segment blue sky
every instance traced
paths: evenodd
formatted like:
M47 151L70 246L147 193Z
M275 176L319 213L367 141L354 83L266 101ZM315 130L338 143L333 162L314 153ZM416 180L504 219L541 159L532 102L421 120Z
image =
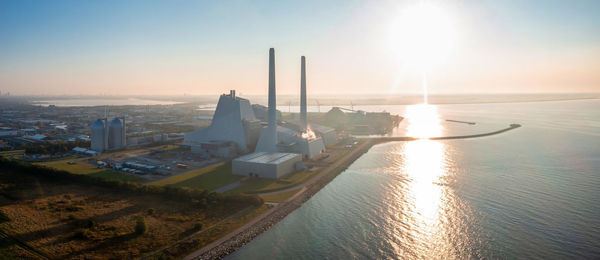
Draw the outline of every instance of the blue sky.
M296 94L298 85L300 55L307 55L310 93L317 94L411 93L419 91L420 75L402 67L402 61L390 54L388 40L390 25L401 9L418 1L36 1L0 1L0 90L21 94L217 94L234 87L243 93L262 94L266 90L267 57L268 47L275 47L277 52L278 89L284 94ZM549 92L600 92L600 1L428 1L440 6L456 20L458 39L450 60L430 74L432 92L444 93Z

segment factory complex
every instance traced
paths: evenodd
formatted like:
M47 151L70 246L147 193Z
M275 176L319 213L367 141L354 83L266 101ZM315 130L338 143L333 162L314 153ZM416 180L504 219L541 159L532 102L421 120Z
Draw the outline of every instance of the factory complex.
M95 151L99 153L110 150L117 150L125 148L127 144L126 142L126 138L125 117L115 118L108 123L108 118L105 117L104 119L98 119L92 123L91 127L91 150Z
M212 156L234 158L241 155L246 155L233 160L232 165L233 174L275 179L303 168L302 160L313 159L325 151L326 139L328 144L335 142L337 137L334 129L323 126L315 126L320 132L313 132L307 121L306 110L306 84L305 57L301 56L301 110L299 122L280 122L280 112L276 110L275 57L274 49L270 48L269 55L268 106L265 114L264 107L256 104L252 105L249 100L236 96L235 90L231 90L229 94L224 94L220 96L212 122L209 127L185 134L183 145L190 146L192 152ZM259 118L255 114L260 114Z
M347 115L335 106L329 113L311 114L311 122L308 121L307 102L306 58L301 55L300 88L300 112L298 117L283 117L281 112L277 110L275 52L272 47L269 51L268 82L268 105L252 104L251 100L238 96L235 89L220 96L213 114L202 128L195 127L181 134L183 142L179 143L165 128L161 134L144 135L143 128L133 133L126 133L125 116L117 117L109 121L106 110L104 117L96 120L90 126L91 140L90 149L79 148L72 150L80 155L95 156L107 163L102 167L124 172L125 163L132 163L137 167L126 167L152 175L166 176L173 174L180 174L189 167L189 172L212 164L231 161L231 173L235 175L274 179L278 179L294 172L321 166L324 158L331 156L332 147L338 142L338 130L370 133L375 129L387 129L397 125L400 119L387 113L364 113L356 111ZM168 151L151 150L145 155L127 156L120 158L109 154L98 157L105 152L140 147L145 144L153 145L170 144L175 148ZM153 168L139 167L138 163L147 165ZM154 126L155 122L148 122L145 126ZM168 127L162 121L158 127ZM149 138L152 140L140 142ZM156 180L153 176L147 177Z

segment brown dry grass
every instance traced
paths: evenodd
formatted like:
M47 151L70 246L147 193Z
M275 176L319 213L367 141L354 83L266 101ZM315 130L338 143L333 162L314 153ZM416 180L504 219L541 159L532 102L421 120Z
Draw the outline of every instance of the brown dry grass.
M99 187L82 186L75 184L44 183L36 179L22 188L20 193L10 199L3 198L0 202L0 210L11 220L0 224L0 228L13 237L55 258L80 259L114 259L135 258L169 244L173 243L195 231L194 226L199 223L204 227L212 226L230 215L242 210L244 206L226 208L219 206L212 206L207 209L201 209L186 203L170 200L154 195L133 195L129 193L116 193L112 190ZM147 233L141 235L134 235L136 216L144 216L148 227ZM21 257L29 257L18 251L11 251ZM201 247L202 244L192 245L190 249ZM150 208L154 209L152 214L148 213ZM75 235L80 232L80 239Z

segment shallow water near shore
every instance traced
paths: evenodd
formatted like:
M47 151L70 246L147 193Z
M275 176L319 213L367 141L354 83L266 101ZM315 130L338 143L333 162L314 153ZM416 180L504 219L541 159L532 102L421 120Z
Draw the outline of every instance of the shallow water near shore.
M600 258L600 204L596 203L600 195L600 100L517 103L446 105L434 106L434 119L424 123L406 119L392 135L404 136L426 131L431 135L458 135L490 132L518 122L523 127L495 136L464 140L393 142L376 145L302 206L248 244L229 256L230 259L271 259L426 258L563 258ZM406 106L356 106L366 111L386 111L408 116L413 108ZM473 125L446 121L447 119L477 122Z

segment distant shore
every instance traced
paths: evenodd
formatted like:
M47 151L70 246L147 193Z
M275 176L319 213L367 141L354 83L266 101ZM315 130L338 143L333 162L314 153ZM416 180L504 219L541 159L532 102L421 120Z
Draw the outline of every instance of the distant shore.
M218 99L214 96L201 95L173 96L138 95L124 96L84 96L22 96L0 97L4 102L28 103L32 105L49 105L56 102L60 108L62 103L66 103L64 107L79 106L105 106L96 102L87 105L79 104L78 100L117 100L114 106L135 105L159 105L163 104L176 105L196 104L203 105L214 105ZM451 95L435 94L429 96L429 103L436 105L463 104L514 103L567 101L600 99L600 93L571 93L567 94L503 94L491 95L485 94L479 95L471 94ZM346 96L338 95L316 95L311 98L318 99L321 106L349 106L351 103L356 106L387 105L412 105L422 103L423 97L415 94L409 95L350 95ZM298 106L298 97L293 95L280 95L278 106ZM243 95L248 98L254 103L266 104L266 96L258 95ZM44 100L53 102L44 104ZM312 106L316 104L308 104Z
M412 141L419 140L419 138L409 137L382 137L380 138L362 138L363 143L353 151L342 158L324 172L322 177L314 182L309 184L301 191L289 199L285 202L279 204L253 221L224 237L196 251L183 259L219 259L223 258L252 241L256 237L267 230L303 204L341 173L374 145L387 142L400 141ZM508 127L497 131L479 134L459 136L434 137L426 139L435 140L462 139L484 137L503 133L521 127L521 124L512 124Z

